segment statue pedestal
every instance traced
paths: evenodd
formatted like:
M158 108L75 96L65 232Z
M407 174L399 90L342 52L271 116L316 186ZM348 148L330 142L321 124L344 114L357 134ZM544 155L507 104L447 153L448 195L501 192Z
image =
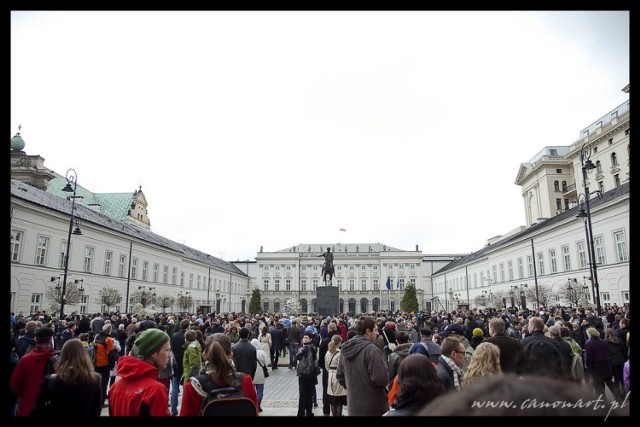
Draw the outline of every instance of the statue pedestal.
M317 310L320 316L324 317L328 316L332 316L339 313L338 311L339 305L339 296L338 287L330 286L322 286L316 288L316 304Z

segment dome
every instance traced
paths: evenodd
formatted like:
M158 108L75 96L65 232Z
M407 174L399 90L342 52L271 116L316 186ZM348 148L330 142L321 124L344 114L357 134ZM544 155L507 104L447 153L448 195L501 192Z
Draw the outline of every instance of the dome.
M25 143L23 139L21 138L20 133L19 131L12 139L11 137L10 145L11 149L15 151L20 151L25 147Z

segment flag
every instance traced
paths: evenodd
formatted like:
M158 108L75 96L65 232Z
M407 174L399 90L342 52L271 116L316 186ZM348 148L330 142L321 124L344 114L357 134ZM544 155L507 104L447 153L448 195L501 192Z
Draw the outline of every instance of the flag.
M341 228L338 230L345 232L346 232L346 229L345 228Z
M389 291L391 288L391 280L389 275L386 282L386 287Z

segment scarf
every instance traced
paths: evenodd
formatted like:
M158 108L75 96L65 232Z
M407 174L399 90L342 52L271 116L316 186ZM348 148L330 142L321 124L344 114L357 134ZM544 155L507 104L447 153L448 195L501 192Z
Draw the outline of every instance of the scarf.
M452 370L453 372L454 384L454 388L459 391L460 391L460 383L463 377L463 373L461 369L454 361L447 357L443 355L441 356L443 359Z

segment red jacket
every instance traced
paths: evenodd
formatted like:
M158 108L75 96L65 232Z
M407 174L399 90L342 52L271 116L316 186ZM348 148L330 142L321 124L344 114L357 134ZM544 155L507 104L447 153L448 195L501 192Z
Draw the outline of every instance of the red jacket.
M128 355L118 359L116 376L121 377L109 388L109 416L137 416L141 415L160 416L170 416L168 394L165 385L158 381L159 370L156 366L132 356Z
M180 412L180 416L200 416L200 409L203 398L196 392L191 383L191 380L184 385L183 394ZM241 390L243 394L254 402L256 409L256 415L259 415L259 406L258 406L256 390L250 375L244 374Z
M50 357L54 355L54 351L49 347L45 349L37 347L35 349L20 358L13 372L11 379L11 389L16 396L20 401L17 415L22 416L29 416L35 406L36 400L44 374L45 367Z

